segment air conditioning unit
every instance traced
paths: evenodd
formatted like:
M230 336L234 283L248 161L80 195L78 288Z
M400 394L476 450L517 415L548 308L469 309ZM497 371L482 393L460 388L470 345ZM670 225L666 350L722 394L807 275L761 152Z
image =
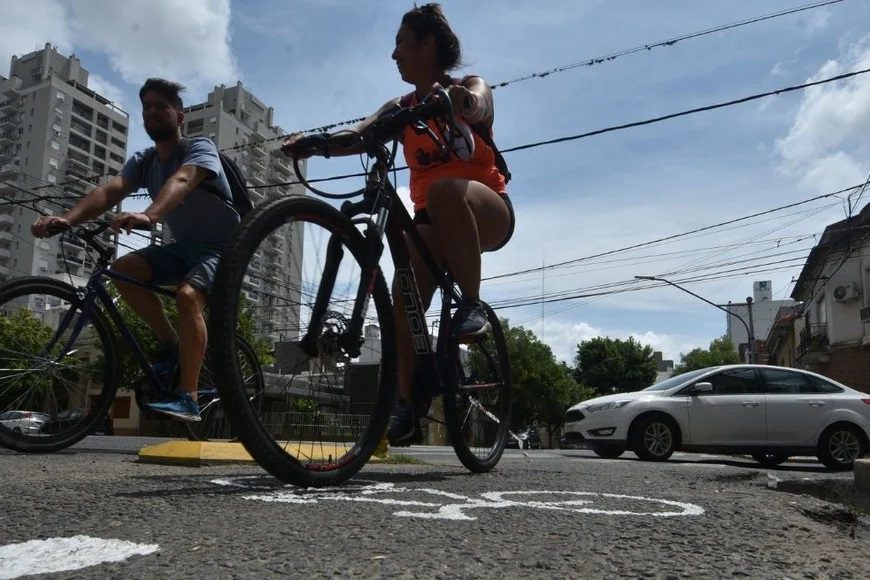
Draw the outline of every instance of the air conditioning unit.
M845 302L860 298L861 294L860 290L853 284L848 284L844 285L840 285L835 287L833 291L833 297L836 302Z

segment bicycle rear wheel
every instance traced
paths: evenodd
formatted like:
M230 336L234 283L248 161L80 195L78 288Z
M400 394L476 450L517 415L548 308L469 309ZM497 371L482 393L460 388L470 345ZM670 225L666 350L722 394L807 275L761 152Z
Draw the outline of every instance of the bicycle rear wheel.
M72 286L50 278L28 277L14 280L0 287L0 445L22 452L51 452L73 445L96 427L106 414L113 400L117 386L118 364L111 327L103 314L93 305L85 316L83 312L83 301Z
M367 462L386 430L395 391L396 374L392 310L386 284L379 268L365 285L373 301L362 311L367 330L351 333L350 324L361 281L361 266L368 258L364 238L351 221L326 203L304 198L286 198L258 206L247 216L227 245L217 272L210 308L215 369L219 391L242 443L261 466L282 480L301 486L329 486L350 478ZM255 338L267 343L276 356L269 372L262 415L255 414L247 403L236 351L239 324L250 324ZM338 265L331 275L326 270L329 263Z
M451 338L448 342L448 369L445 380L444 408L448 434L456 454L466 468L475 473L490 471L498 462L505 448L510 421L511 401L511 380L507 346L499 319L489 305L483 303L492 330L485 335L463 342Z
M200 407L201 422L184 422L190 439L199 441L230 440L238 438L217 387L216 372L211 349L206 352L206 357L201 371L198 387L198 400ZM246 391L248 405L252 408L253 413L258 416L262 415L265 385L263 372L254 348L239 337L237 357L242 379L242 388Z

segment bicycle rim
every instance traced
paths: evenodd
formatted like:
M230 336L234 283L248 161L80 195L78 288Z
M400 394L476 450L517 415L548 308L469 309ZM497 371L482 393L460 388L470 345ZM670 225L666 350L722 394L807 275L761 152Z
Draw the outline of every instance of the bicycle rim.
M211 349L208 350L201 372L197 392L200 408L201 422L184 422L191 440L208 441L233 440L237 439L236 431L225 408L225 403L221 398L217 385L216 372ZM265 385L261 366L257 355L252 346L242 339L238 339L237 359L242 379L242 387L245 391L248 404L255 415L260 416L263 410Z
M218 385L239 436L248 451L269 472L287 482L307 486L333 485L350 477L366 463L385 432L395 388L392 316L386 285L379 271L371 282L372 299L365 314L365 338L358 355L346 341L365 254L362 236L351 222L326 203L302 198L281 199L256 208L243 222L226 249L217 274L211 309ZM262 415L257 416L242 404L241 371L231 355L239 329L249 325L255 340L275 355L268 366ZM323 281L328 252L340 249L341 257L332 292L325 301L317 332L311 332L316 300Z
M498 318L490 307L484 304L492 330L485 335L468 341L450 341L449 367L450 371L446 382L447 390L444 400L446 423L452 446L461 462L472 472L485 472L491 470L498 462L504 450L510 421L511 397L510 369L506 342Z
M113 399L117 383L117 363L110 325L99 311L92 309L86 321L82 319L82 302L72 287L53 279L26 278L16 280L0 288L0 443L15 450L29 452L51 452L70 446L88 434L105 415Z

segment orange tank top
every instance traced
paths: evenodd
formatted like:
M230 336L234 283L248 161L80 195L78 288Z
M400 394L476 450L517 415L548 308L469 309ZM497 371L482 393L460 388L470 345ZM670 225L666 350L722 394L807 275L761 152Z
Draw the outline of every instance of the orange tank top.
M506 185L505 178L496 167L494 152L484 141L461 117L457 116L456 121L461 133L456 136L453 154L446 160L440 158L435 142L426 134L417 134L410 125L404 129L402 138L403 152L410 171L410 192L415 212L425 209L429 188L438 179L455 177L481 182L497 193L504 194ZM436 120L430 120L428 124L437 135L441 135L441 131ZM469 157L466 140L473 140L473 151ZM418 101L416 94L412 93L408 105L416 105Z

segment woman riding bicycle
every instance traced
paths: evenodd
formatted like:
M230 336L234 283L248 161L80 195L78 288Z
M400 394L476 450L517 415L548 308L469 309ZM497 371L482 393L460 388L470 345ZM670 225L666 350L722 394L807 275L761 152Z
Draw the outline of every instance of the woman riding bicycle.
M388 102L362 123L359 131L383 114L400 106L412 106L438 88L445 87L453 105L458 133L450 158L441 158L435 143L425 134L419 134L409 126L399 137L410 172L410 189L416 227L434 258L451 272L464 297L452 323L453 332L459 336L475 336L489 331L486 315L479 301L482 252L499 249L510 239L514 225L514 212L505 190L506 178L498 169L494 150L474 126L490 131L494 116L492 93L487 83L477 75L456 79L447 74L461 65L461 53L459 40L448 23L439 4L427 4L408 11L402 19L392 57L403 80L415 87L412 93ZM401 292L395 292L395 283L393 294L397 328L399 401L388 437L391 445L407 445L419 437L419 418L427 413L430 399L415 382L415 358ZM423 260L409 243L410 258L424 305L428 309L434 290L433 280ZM287 153L301 135L291 135L281 148ZM330 152L340 155L362 152L357 148ZM440 132L436 121L430 121L430 127Z

